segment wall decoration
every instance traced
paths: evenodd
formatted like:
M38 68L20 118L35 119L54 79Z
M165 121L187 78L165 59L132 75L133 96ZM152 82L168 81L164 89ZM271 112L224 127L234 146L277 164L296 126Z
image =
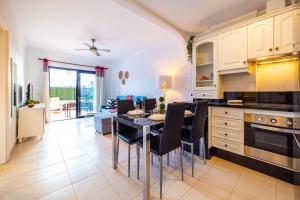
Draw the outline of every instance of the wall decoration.
M187 49L188 57L188 61L192 63L192 52L193 44L193 40L195 36L190 36L190 37L187 44Z
M126 84L126 79L130 78L129 77L129 72L128 71L122 72L124 71L119 71L118 76L118 77L121 81L121 84L124 85Z
M127 71L125 71L124 75L125 79L128 79L129 77L129 72Z
M120 80L123 78L123 71L119 71L119 72L118 76Z
M17 101L18 96L17 83L17 65L14 61L12 57L10 60L10 64L11 82L11 116L12 118L16 116L17 110L17 106L18 99Z

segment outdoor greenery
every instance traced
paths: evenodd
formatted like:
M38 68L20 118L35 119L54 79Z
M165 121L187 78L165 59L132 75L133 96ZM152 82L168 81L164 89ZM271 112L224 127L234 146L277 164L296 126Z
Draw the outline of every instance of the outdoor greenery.
M61 101L70 100L75 100L76 98L76 88L74 87L50 87L50 97L59 97ZM93 87L88 87L86 88L81 88L81 97L87 101L89 101L93 99L94 98L95 88Z
M74 87L50 87L50 97L59 97L61 101L68 100L75 100L76 98L75 96L76 92L76 88Z

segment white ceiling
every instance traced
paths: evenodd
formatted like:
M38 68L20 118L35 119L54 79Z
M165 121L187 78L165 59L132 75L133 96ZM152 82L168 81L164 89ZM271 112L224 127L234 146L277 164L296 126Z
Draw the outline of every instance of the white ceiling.
M159 16L180 29L187 32L194 33L198 33L206 30L210 27L242 15L248 13L257 9L264 8L267 0L132 0L135 2Z
M128 7L122 5L124 1L129 4L135 4L130 0L18 0L8 0L9 4L17 29L22 35L26 45L46 49L78 55L89 56L96 56L89 52L75 51L76 48L86 48L81 42L89 42L92 37L97 39L96 45L100 48L110 48L112 53L102 53L101 59L109 60L118 59L145 49L156 47L164 43L178 41L177 36L171 31L160 26L146 17L139 15ZM208 27L256 9L263 6L267 0L158 0L134 0L134 2L142 6L179 28L187 32L199 32L204 30Z
M175 35L147 20L141 17L122 6L110 0L23 0L10 0L9 3L18 30L24 38L25 44L31 46L79 55L92 56L96 56L89 52L75 51L76 48L85 48L82 42L89 42L92 37L97 38L96 45L100 48L110 48L113 53L107 53L103 52L101 59L116 59L136 52L148 48L154 47L165 42L175 39Z

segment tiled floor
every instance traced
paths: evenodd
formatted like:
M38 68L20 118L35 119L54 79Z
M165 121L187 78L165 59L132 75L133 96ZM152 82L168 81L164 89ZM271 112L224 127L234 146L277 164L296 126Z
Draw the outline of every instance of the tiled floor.
M36 199L51 200L58 199L71 200L75 199L104 200L137 200L142 199L142 183L136 179L136 158L135 147L132 147L132 165L131 178L127 178L127 146L121 142L118 171L111 168L111 137L95 134L93 127L93 118L84 119L55 122L47 126L46 134L43 141L32 139L16 146L10 162L0 167L0 199L10 199L19 200ZM207 166L197 159L195 165L195 177L191 178L191 167L189 157L184 157L185 182L180 181L178 168L177 155L172 152L170 166L164 165L163 194L163 199L200 200L300 200L299 188L287 183L215 157L207 162ZM159 193L159 172L157 159L155 159L154 165L151 170L151 183L153 199L158 199Z

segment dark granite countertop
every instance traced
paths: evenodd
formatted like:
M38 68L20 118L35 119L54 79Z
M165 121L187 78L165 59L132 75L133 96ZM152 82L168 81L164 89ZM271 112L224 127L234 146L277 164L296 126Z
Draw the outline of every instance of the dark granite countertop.
M209 106L224 107L236 108L249 109L269 110L277 111L290 112L300 112L300 105L281 104L276 104L258 103L252 103L234 104L229 104L226 102L209 102Z

